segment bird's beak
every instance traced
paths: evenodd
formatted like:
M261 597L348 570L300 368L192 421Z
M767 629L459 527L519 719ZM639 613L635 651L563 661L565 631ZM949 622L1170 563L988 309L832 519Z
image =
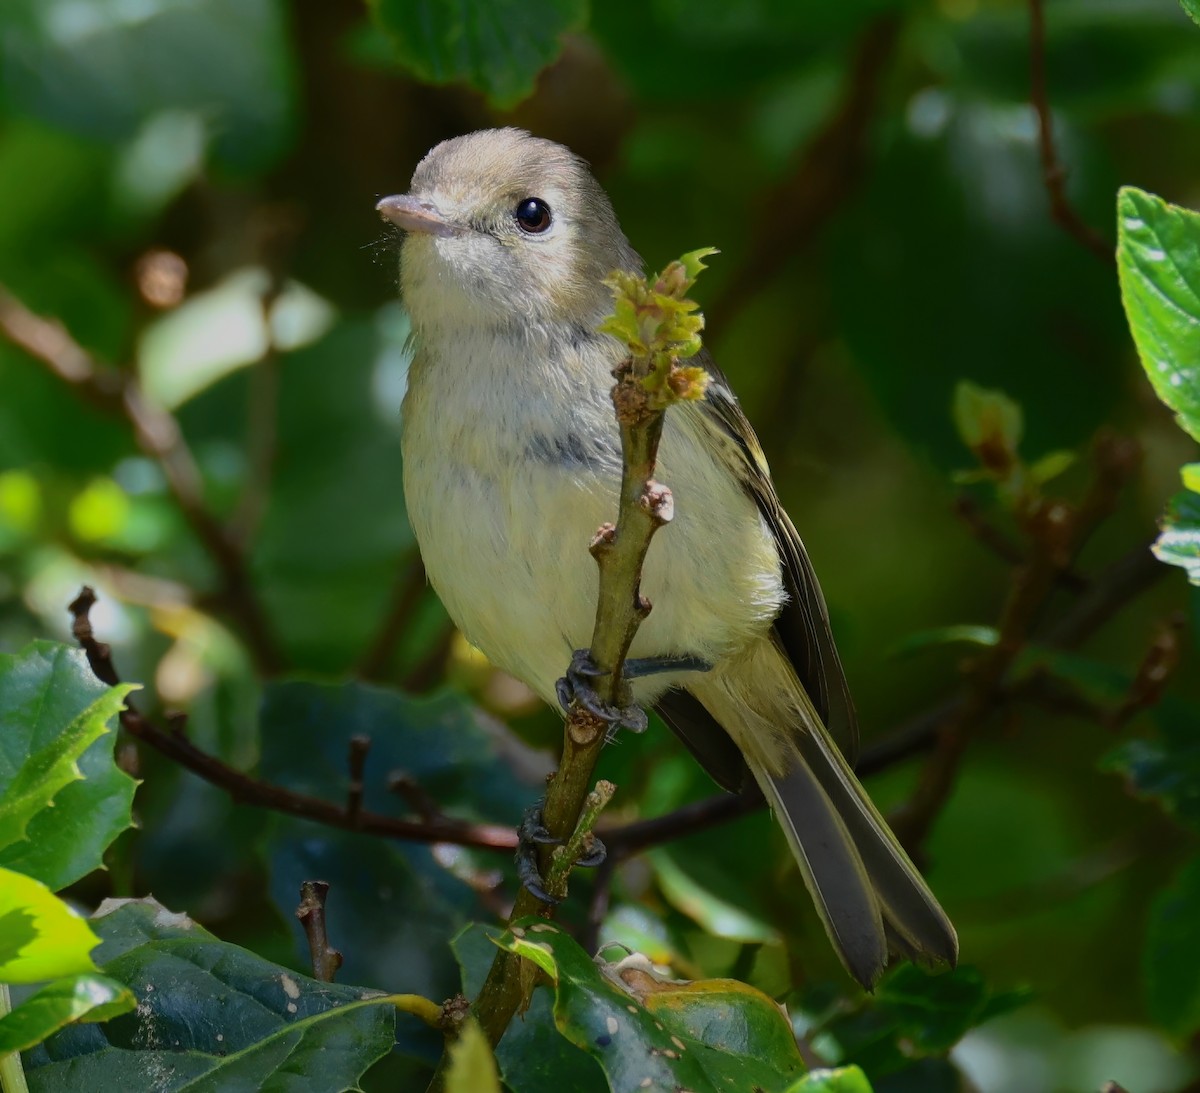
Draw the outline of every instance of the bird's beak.
M433 203L410 195L393 195L385 198L378 202L376 209L382 218L404 231L421 233L441 237L450 237L462 234L463 229L449 221Z

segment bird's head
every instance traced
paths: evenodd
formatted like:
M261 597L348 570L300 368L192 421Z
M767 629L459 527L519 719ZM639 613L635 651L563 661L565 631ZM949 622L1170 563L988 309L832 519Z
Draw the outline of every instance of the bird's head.
M405 233L401 251L401 290L415 326L492 324L526 320L537 324L567 321L594 325L611 309L611 295L601 280L614 269L640 269L640 263L624 238L608 198L583 161L561 145L513 128L479 131L439 143L418 164L408 194L384 198L377 206L380 215Z

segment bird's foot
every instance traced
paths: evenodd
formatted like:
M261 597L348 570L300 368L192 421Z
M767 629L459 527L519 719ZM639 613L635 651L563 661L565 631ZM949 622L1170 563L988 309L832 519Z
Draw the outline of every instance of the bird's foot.
M539 870L538 847L549 845L560 845L562 840L554 837L544 825L541 801L527 809L518 828L518 844L515 856L518 877L522 885L539 900L550 905L555 905L560 901L545 890L545 882ZM600 839L592 835L588 852L576 860L575 865L590 868L600 865L606 859L607 851Z
M557 697L563 710L569 712L572 705L576 701L596 717L607 724L609 738L622 727L637 734L646 730L648 723L647 714L637 705L613 706L603 701L596 692L591 681L608 673L596 666L588 649L580 649L573 653L566 675L556 682Z

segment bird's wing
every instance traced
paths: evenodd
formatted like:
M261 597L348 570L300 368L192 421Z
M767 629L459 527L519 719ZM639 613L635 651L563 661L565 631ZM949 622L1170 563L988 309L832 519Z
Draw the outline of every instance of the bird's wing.
M780 502L758 441L725 378L704 350L697 359L712 376L705 400L696 404L704 419L728 441L722 447L775 537L783 567L788 600L774 625L777 637L821 717L846 758L853 764L858 752L858 730L856 714L830 628L827 607L816 576L801 539Z

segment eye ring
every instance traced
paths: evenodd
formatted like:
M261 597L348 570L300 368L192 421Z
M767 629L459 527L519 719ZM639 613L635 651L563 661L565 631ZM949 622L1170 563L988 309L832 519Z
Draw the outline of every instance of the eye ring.
M520 200L514 210L513 215L519 228L527 234L541 234L548 230L552 222L552 216L551 211L547 203L537 197L531 197Z

